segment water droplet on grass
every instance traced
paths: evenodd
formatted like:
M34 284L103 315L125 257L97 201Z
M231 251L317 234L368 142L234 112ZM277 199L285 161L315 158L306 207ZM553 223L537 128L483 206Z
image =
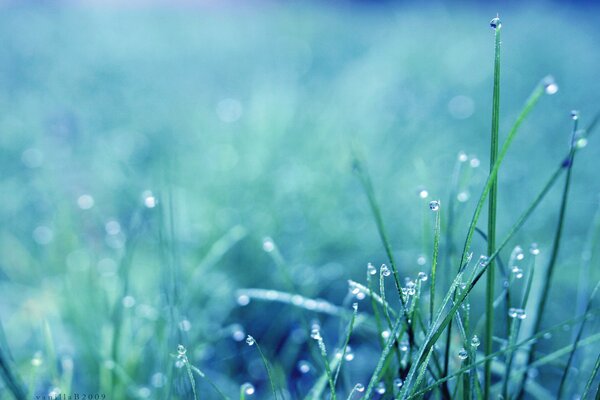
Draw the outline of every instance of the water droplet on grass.
M471 340L471 346L475 349L477 349L478 348L480 344L480 340L477 335L474 335Z
M253 385L250 383L247 382L241 385L241 391L246 395L252 395L255 393L255 389Z
M269 237L265 237L263 240L263 250L268 253L269 253L275 250L275 245L273 240Z
M494 18L490 21L490 27L494 29L501 28L501 21L499 17L498 16Z
M249 304L250 302L250 297L247 295L240 295L237 297L237 301L238 305L243 306L245 306Z
M247 345L252 346L257 342L255 340L251 335L247 335L246 340Z
M356 384L354 388L356 391L361 393L364 392L365 388L366 387L362 384L358 383L359 384Z
M389 268L388 268L386 264L382 264L380 268L381 276L382 274L385 278L386 277L390 276L391 272Z
M319 340L323 338L322 337L320 333L320 328L318 327L313 326L312 330L311 331L311 338L315 340Z
M381 395L385 393L386 391L385 383L383 382L379 382L375 390L376 390L376 393Z
M182 344L178 345L177 350L179 356L182 356L186 354L187 350Z
M423 282L426 281L427 281L428 277L427 273L420 271L417 276L419 280Z
M527 318L527 314L526 313L523 309L519 308L509 308L508 313L508 315L509 317L514 319L515 318L523 320Z
M417 190L417 192L418 196L422 199L426 199L429 195L429 193L427 189L423 187L419 187Z
M440 208L440 203L438 200L434 200L429 203L429 207L431 211L437 212Z
M467 359L468 355L468 353L463 347L458 353L458 357L462 360L463 360Z
M402 379L398 378L395 378L393 382L394 386L399 389L400 388L402 387L403 383Z
M523 278L523 270L517 266L513 266L511 271L516 279L520 279Z
M369 275L375 275L377 272L376 266L375 268L372 264L373 263L368 263L367 267L367 271Z
M573 121L574 119L574 121L579 119L579 111L577 110L572 110L570 114L572 119Z
M143 203L146 208L154 208L158 204L158 200L157 199L154 195L152 191L148 190L147 190L142 193L142 197Z
M532 243L529 250L530 254L534 255L535 256L540 254L540 250L537 243Z
M473 168L478 168L480 165L480 160L478 158L474 157L470 160L470 166Z
M555 81L553 77L549 75L549 76L545 77L543 81L543 83L544 89L546 94L551 95L552 95L558 92L559 88Z

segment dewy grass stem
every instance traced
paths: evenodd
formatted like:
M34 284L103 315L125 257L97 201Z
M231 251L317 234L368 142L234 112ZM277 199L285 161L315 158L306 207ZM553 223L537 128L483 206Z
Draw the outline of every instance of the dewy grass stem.
M498 141L499 121L500 99L500 70L501 28L501 23L498 16L491 21L491 25L495 31L494 81L493 92L492 120L490 150L490 173L494 168L498 155ZM494 262L493 260L488 264L486 287L486 324L484 346L484 354L487 356L492 353L493 345L492 339L493 333L494 310L493 308L494 296L495 274ZM488 211L487 250L488 255L493 253L495 249L497 194L497 175L492 179L489 195ZM491 359L484 364L484 398L489 398L490 394L491 380Z

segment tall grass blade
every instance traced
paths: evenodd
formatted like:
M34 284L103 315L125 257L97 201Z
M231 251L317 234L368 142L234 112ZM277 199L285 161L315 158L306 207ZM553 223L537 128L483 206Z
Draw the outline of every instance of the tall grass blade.
M500 53L501 47L501 23L499 18L495 18L491 21L495 31L494 81L493 92L492 121L490 151L490 173L493 169L498 155L498 142L500 99L500 65L501 57ZM488 264L486 287L486 324L484 346L484 352L486 356L492 353L493 346L492 338L493 334L494 308L493 310L495 275L494 260ZM491 182L488 207L487 254L492 254L495 249L497 193L497 175ZM491 361L484 363L484 397L488 399L490 395L491 377Z

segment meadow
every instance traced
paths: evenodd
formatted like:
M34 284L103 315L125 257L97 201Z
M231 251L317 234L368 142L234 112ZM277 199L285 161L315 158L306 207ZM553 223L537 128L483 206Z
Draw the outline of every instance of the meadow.
M350 2L129 3L73 2L0 2L0 191L0 399L455 399L591 399L600 396L599 272L600 184L596 170L600 152L599 6L577 3L422 5Z

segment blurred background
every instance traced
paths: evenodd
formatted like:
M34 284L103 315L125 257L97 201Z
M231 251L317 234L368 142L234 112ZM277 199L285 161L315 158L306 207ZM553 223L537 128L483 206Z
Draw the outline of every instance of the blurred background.
M244 343L245 333L255 336L293 399L303 397L323 370L307 348L303 321L317 319L333 352L341 319L275 302L251 301L238 293L243 288L275 289L348 306L348 278L364 282L367 263L387 262L366 199L351 168L351 147L357 148L367 162L403 277L429 270L433 220L427 204L436 198L447 204L459 152L466 155L454 200L457 214L451 230L460 246L487 174L493 63L493 33L488 21L499 12L503 24L501 141L533 88L545 76L552 73L560 89L556 95L545 96L521 129L499 175L499 238L503 237L568 151L572 109L579 109L584 128L599 109L600 7L591 3L523 2L412 5L404 2L230 1L124 2L112 1L0 1L0 285L0 313L6 346L25 385L34 393L96 392L119 398L166 398L171 378L174 398L190 398L186 372L172 368L178 343L186 346L189 360L213 379L226 394L235 397L242 382L252 382L259 398L268 398L269 388L257 351ZM555 323L573 314L581 289L581 257L600 194L597 170L600 145L593 136L576 161L563 243L551 303ZM547 261L560 201L559 183L511 245L540 244L540 266ZM345 366L342 389L367 380L381 350L369 330L358 330L351 342L356 358ZM208 398L214 395L205 381L197 379L198 391ZM484 243L477 238L473 247L476 257L484 251ZM584 277L591 283L599 278L597 267ZM473 302L473 313L482 314L480 302Z

